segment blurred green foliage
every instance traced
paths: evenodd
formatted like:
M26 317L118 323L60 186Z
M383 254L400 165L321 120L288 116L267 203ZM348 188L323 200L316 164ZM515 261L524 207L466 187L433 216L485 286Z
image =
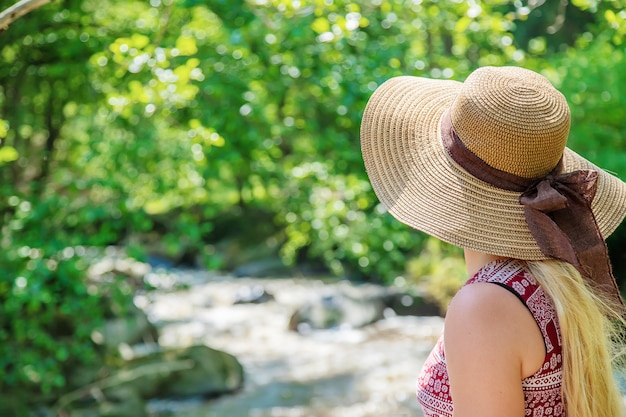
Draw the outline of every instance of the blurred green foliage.
M403 226L384 213L371 190L360 157L358 132L361 113L370 94L384 79L401 74L460 80L481 65L521 65L543 72L569 98L573 116L571 146L604 167L624 175L626 141L620 129L626 112L626 69L623 40L626 30L624 0L582 0L562 2L490 0L461 1L411 0L150 0L62 0L45 6L13 23L0 37L0 215L2 230L0 257L3 273L0 279L0 392L24 388L44 394L67 390L67 368L98 358L89 334L108 314L103 297L121 303L132 295L116 289L115 283L89 283L84 248L126 244L138 258L149 252L142 244L155 241L168 256L197 258L203 267L216 268L227 266L217 244L238 232L252 237L250 244L275 246L286 263L310 259L323 263L332 273L389 282L406 273L406 263L417 256L406 276L458 274L434 266L449 249L434 249L424 236Z
M414 283L425 295L425 297L439 307L440 311L444 314L453 297L467 279L466 266L462 253L462 249L449 245L436 239L428 239L423 246L421 253L407 262L407 273L410 282Z

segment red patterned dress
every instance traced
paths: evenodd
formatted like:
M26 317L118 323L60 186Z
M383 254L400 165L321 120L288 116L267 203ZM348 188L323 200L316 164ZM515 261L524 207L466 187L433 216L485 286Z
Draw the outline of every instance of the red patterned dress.
M529 272L524 269L521 262L514 260L503 260L487 264L464 285L476 282L489 282L502 286L517 296L527 307L532 314L543 335L547 353L542 367L533 375L522 381L525 400L525 416L536 417L566 417L561 395L562 375L562 349L559 326L556 313L550 300ZM450 389L444 350L443 334L425 363L418 379L417 396L426 417L451 417L453 413L453 394Z

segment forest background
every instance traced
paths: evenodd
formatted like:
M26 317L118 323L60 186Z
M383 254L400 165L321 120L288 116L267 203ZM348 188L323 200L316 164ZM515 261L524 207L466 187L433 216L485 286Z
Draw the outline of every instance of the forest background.
M458 252L396 222L380 208L366 177L359 148L359 122L368 97L386 78L406 74L461 81L475 68L486 65L518 65L542 72L567 97L573 114L569 146L626 180L626 59L626 1L390 0L56 0L20 18L0 33L0 306L0 393L32 391L47 395L66 391L68 372L78 363L94 362L99 357L90 334L113 309L104 299L122 301L132 297L133 287L119 278L95 285L86 275L95 248L121 246L138 261L158 254L180 265L226 271L235 267L232 251L277 254L285 265L312 265L332 275L391 284L405 281L410 285L422 276L445 278L452 272L448 259L458 259ZM626 228L620 228L608 242L617 275L626 278ZM0 11L13 3L2 0Z

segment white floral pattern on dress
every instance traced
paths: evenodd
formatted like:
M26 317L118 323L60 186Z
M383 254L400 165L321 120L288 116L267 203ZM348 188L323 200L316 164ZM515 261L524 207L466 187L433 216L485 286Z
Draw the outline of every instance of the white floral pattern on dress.
M520 296L538 324L544 338L547 353L542 367L533 375L522 381L525 399L525 415L535 417L545 416L556 417L566 417L561 395L562 377L562 349L560 331L557 317L551 301L532 276L523 267L519 261L507 260L489 263L464 285L476 282L488 282L502 284L511 289ZM417 397L422 407L425 417L452 417L453 405L444 352L443 334L425 362L417 383Z

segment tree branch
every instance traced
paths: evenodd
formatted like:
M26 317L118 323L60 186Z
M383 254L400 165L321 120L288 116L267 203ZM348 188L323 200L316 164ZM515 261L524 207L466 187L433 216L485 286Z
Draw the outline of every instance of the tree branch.
M558 14L553 24L549 26L546 30L548 34L554 34L561 29L565 21L566 16L566 11L568 4L568 0L561 0L559 4Z
M8 29L9 25L16 20L22 16L48 3L53 0L20 0L12 6L1 12L0 13L0 33Z

